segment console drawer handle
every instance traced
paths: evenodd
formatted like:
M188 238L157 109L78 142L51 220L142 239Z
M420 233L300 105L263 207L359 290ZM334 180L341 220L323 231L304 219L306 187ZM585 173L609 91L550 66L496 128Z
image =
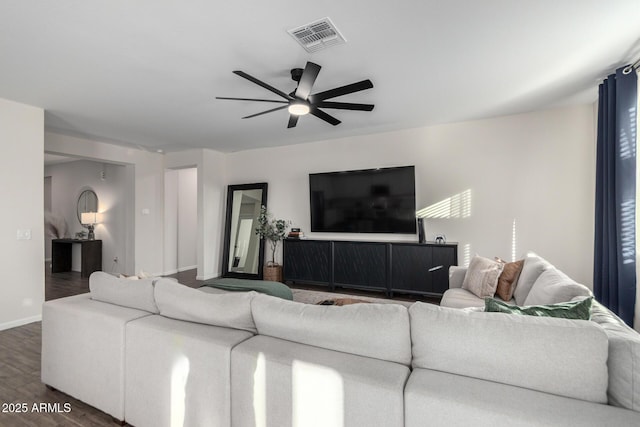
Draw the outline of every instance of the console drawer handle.
M428 270L429 272L433 272L443 268L444 266L442 265L437 266L433 267Z

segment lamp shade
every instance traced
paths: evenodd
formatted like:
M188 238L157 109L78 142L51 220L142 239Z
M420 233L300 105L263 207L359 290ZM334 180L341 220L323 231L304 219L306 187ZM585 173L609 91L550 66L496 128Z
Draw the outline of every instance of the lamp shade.
M85 213L81 213L81 220L82 224L96 224L100 222L100 216L101 215L96 212L83 212Z

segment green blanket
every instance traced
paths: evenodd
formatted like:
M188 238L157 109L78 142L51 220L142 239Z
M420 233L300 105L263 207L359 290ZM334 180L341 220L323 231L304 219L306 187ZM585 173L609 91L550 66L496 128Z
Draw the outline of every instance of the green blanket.
M271 281L230 278L216 278L204 282L203 286L208 286L230 291L250 291L252 290L274 296L289 300L293 300L293 296L290 288L282 283Z

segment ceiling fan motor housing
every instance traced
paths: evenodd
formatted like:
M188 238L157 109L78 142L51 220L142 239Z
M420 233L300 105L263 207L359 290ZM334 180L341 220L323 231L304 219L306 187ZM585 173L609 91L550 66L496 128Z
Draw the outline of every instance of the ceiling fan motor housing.
M299 82L301 78L304 71L304 69L300 68L294 68L290 70L291 74L291 77L293 81Z

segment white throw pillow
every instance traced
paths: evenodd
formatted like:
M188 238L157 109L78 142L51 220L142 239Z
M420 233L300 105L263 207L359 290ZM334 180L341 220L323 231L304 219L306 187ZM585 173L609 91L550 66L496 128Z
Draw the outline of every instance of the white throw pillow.
M503 263L490 259L475 255L472 259L466 272L462 287L480 298L489 297L493 297L497 287L499 277L504 267Z
M542 272L531 288L530 292L524 302L524 306L556 304L569 301L578 296L588 296L592 295L591 291L585 286L577 283L562 272L554 268L551 268Z
M253 333L257 333L251 310L251 301L257 293L253 291L249 292L237 292L221 294L211 294L186 286L175 281L162 278L155 283L155 300L162 316L193 322L249 331Z
M517 281L513 295L517 305L523 306L526 299L534 283L543 271L553 268L553 265L533 252L528 252L524 257L524 264Z
M147 311L153 313L159 312L155 302L154 295L153 279L136 280L122 279L101 271L98 271L91 274L89 281L89 286L92 299L99 301Z

